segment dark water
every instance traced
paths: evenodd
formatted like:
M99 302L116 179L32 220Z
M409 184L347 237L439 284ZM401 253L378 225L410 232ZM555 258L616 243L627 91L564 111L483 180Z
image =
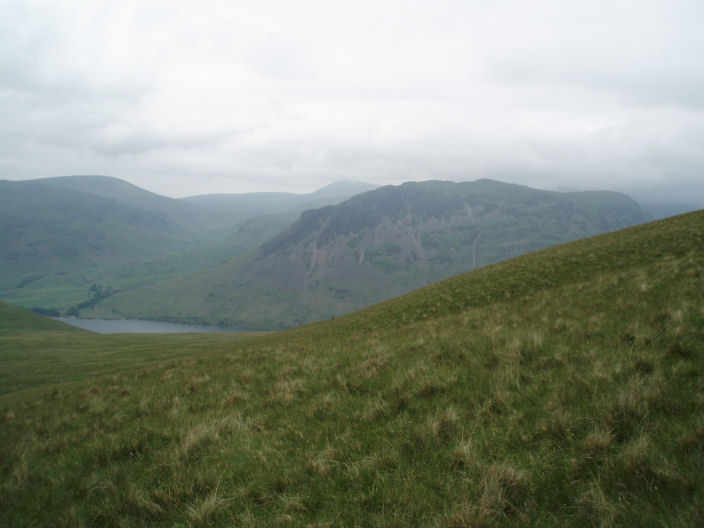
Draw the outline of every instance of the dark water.
M89 331L102 334L121 333L195 333L218 332L240 332L241 330L211 326L186 324L165 322L144 320L116 320L94 319L68 318L59 317L55 319Z

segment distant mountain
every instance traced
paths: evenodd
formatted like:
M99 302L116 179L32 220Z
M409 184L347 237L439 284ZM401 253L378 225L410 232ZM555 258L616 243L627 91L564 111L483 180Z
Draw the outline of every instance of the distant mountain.
M39 179L16 183L21 184L25 183L44 184L82 192L110 199L123 204L152 210L167 211L175 211L184 210L179 201L153 193L118 178L98 175L82 175L78 176L65 176Z
M234 223L244 223L258 216L269 215L280 215L284 214L298 216L302 211L327 205L333 205L341 202L357 194L375 189L378 185L354 181L343 181L333 183L314 192L305 194L299 194L279 192L264 192L233 194L210 194L193 196L180 199L181 201L214 211L231 214Z
M255 216L278 213L277 207L267 207L267 203L257 202L253 195L208 195L206 200L174 199L156 194L114 177L86 175L87 176L67 176L34 180L32 181L105 198L127 206L134 207L162 215L170 222L187 232L189 236L200 237L213 232L222 233L240 225ZM264 194L278 194L285 195L285 193L260 193Z
M284 193L264 193L244 195L214 195L191 200L180 200L157 195L117 178L95 175L58 177L24 181L0 181L0 295L22 306L49 308L64 311L73 306L95 302L95 292L88 289L94 284L110 284L112 292L143 285L175 275L193 272L252 251L267 239L290 226L306 208L339 202L348 198L359 189L368 189L370 184L339 183L305 195L288 195Z
M344 199L376 189L380 187L379 185L358 181L351 181L340 181L332 183L308 195L316 199L326 198L327 199Z
M131 306L141 305L145 311L133 314L142 317L168 316L178 312L181 317L251 328L270 328L296 325L335 316L390 298L453 275L548 246L637 224L648 220L649 216L627 195L610 192L556 193L488 180L460 183L433 181L384 187L358 195L338 205L305 211L291 227L264 243L254 257L235 266L225 263L193 277L188 284L154 284L146 291L132 293L142 297L130 299L131 291L107 300L105 307L124 313Z
M67 186L49 180L17 181L0 181L0 263L4 272L15 270L24 273L31 271L65 272L75 268L108 262L123 262L155 256L187 247L194 234L185 221L179 221L162 207L146 207Z

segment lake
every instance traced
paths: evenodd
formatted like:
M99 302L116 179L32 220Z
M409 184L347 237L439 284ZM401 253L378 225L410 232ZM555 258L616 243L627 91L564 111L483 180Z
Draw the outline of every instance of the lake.
M93 332L102 334L123 333L196 333L219 332L241 332L245 330L212 326L188 324L166 322L145 320L115 320L70 318L58 317L53 319Z

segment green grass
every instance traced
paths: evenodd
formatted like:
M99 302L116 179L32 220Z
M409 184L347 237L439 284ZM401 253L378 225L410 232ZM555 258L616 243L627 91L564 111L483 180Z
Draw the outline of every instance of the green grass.
M56 384L77 381L122 370L142 367L166 360L229 349L234 342L265 334L244 332L234 333L191 334L130 334L102 335L82 330L62 322L39 316L31 312L0 301L0 395Z
M0 300L0 336L13 336L22 337L26 335L39 334L44 334L48 332L59 333L76 333L81 331L78 329L62 322L43 317Z
M150 335L128 334L107 337L86 332L82 333L55 333L26 334L18 336L0 336L0 394L34 387L80 380L125 369L134 369L170 359L225 350L238 340L250 338L252 334L247 333L200 335Z
M336 320L231 343L218 336L173 336L156 355L181 347L192 355L126 370L119 364L106 376L0 395L0 525L26 526L699 526L704 518L704 213L699 212L539 252L446 281L393 301ZM94 336L80 344L81 353L113 348L96 374L107 372L121 347L125 353L150 341L122 336ZM53 345L37 342L28 348L42 354ZM25 331L16 326L3 332L8 339Z

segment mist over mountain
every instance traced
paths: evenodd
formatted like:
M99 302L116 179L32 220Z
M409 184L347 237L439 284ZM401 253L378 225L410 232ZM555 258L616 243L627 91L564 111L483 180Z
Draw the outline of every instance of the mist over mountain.
M662 219L673 216L695 211L701 209L701 206L694 203L674 202L642 201L640 199L638 202L644 210L648 213L655 219Z
M305 210L339 203L357 194L377 188L378 185L363 182L351 181L343 181L333 183L314 192L305 194L301 194L278 192L267 192L232 194L210 194L193 196L180 199L180 201L227 215L236 223L243 223L257 216L284 214L296 216Z

